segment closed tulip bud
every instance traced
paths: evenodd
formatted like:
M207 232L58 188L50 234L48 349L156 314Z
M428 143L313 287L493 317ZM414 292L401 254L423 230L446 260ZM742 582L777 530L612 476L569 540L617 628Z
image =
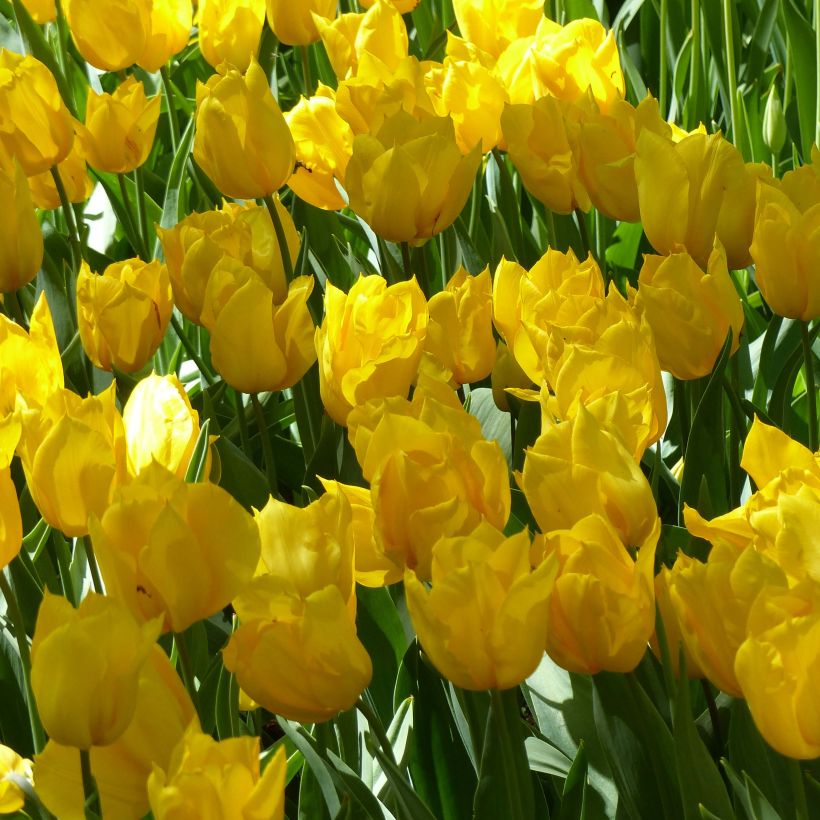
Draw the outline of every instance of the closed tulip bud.
M770 152L775 156L779 155L785 143L787 135L787 129L782 104L777 89L777 84L773 83L767 96L763 119L763 141Z
M190 726L198 727L196 712L178 674L161 648L155 644L139 673L135 713L123 734L110 745L92 747L90 754L91 767L99 793L102 816L138 820L150 810L146 783L154 765L163 768L169 765L173 749ZM35 759L34 771L37 785L37 795L55 816L69 820L82 820L85 816L85 797L76 749L59 744L53 738Z
M113 384L100 395L83 399L66 389L50 395L41 411L31 410L24 415L22 436L18 450L32 497L46 522L71 537L87 535L89 515L102 515L116 489L126 479L126 459L123 423L116 406L115 388Z
M533 550L543 550L541 560L557 560L558 569L549 604L546 647L548 653L560 666L574 673L594 674L602 670L623 673L632 671L641 661L655 626L655 606L653 582L655 549L660 533L660 521L656 519L634 560L622 543L620 535L605 517L595 514L579 519L570 529L551 532L537 541Z
M349 435L365 477L371 484L377 538L381 551L396 564L410 568L424 582L431 577L433 546L440 537L469 534L484 519L500 531L506 525L510 509L510 493L506 461L498 443L484 440L478 420L467 413L449 386L429 380L418 385L411 400L391 399L369 403L351 413Z
M4 76L0 90L0 114L4 123L0 135L0 145L19 161L27 176L44 172L65 159L70 151L74 137L72 119L61 97L54 77L45 65L30 55L24 56L2 49L0 53L0 70Z
M464 268L460 268L451 278L443 291L434 295L429 302L430 317L425 345L425 349L438 359L452 373L455 380L461 385L480 381L490 374L495 360L496 343L492 331L492 305L491 282L488 267L477 276L470 276Z
M19 289L33 280L40 269L43 259L44 250L43 237L28 182L20 164L16 159L0 158L0 204L4 214L0 231L0 293L10 293Z
M75 138L68 156L56 167L62 181L68 200L73 203L79 203L86 202L92 194L94 187L94 183L89 174L84 152L80 140ZM62 203L53 177L49 170L42 173L30 176L28 180L34 205L42 209L51 210L61 207Z
M26 799L26 794L15 780L19 779L32 785L32 766L31 761L22 757L10 747L0 744L0 815L7 814L17 815L23 809Z
M582 405L574 418L548 428L526 452L523 471L515 476L525 494L541 531L547 533L560 529L569 529L588 514L594 513L608 520L626 546L638 546L648 541L657 524L657 510L649 483L631 454L616 434L601 428L591 414Z
M507 398L507 388L530 388L533 382L522 369L513 356L504 342L498 341L495 363L491 375L491 383L494 402L498 408L504 412L510 412L510 407Z
M240 72L245 72L257 53L265 19L265 0L200 0L198 8L198 36L200 51L207 62L217 70L223 65L234 68Z
M106 589L121 600L142 622L163 615L164 629L179 632L223 609L250 581L259 560L260 550L259 532L251 517L227 491L209 482L192 484L174 478L160 490L139 483L123 490L106 509L91 520L90 530Z
M680 554L667 578L670 599L675 612L686 649L706 677L717 687L731 696L742 697L740 685L735 675L735 659L738 648L747 636L747 624L751 607L761 590L768 586L786 587L786 576L775 563L752 548L742 549L719 540L712 548L706 564Z
M732 334L731 354L737 351L744 320L742 305L729 275L724 250L716 243L705 273L687 253L676 253L665 257L645 255L639 278L639 289L630 294L636 309L644 314L652 330L661 368L683 380L700 378L711 372L730 329Z
M105 13L101 13L96 0L64 0L63 9L75 43L82 57L97 69L108 71L120 71L138 62L149 42L151 33L152 2L148 0L115 0L106 3Z
M415 279L390 286L379 276L361 276L346 294L328 282L325 293L325 315L321 327L316 330L315 342L319 363L320 389L323 404L330 417L339 424L346 425L348 415L353 408L375 398L406 395L418 371L428 326L428 309L424 296Z
M57 15L56 10L56 4L55 0L23 0L23 5L31 16L34 21L40 25L54 21Z
M343 181L353 147L353 132L349 125L336 111L334 91L320 84L317 94L309 99L302 98L285 116L296 145L296 170L287 183L297 196L312 205L327 210L340 210L345 206L345 202L337 187L337 181Z
M222 817L265 818L269 820L281 820L284 816L284 794L287 760L284 747L280 747L268 763L264 773L260 772L260 742L258 737L237 737L218 741L194 728L186 733L173 752L169 766L165 769L155 765L147 785L152 813L156 820L169 820L183 816L207 816L216 813Z
M82 749L110 744L123 734L135 714L140 672L160 631L158 619L140 626L119 601L90 592L77 610L64 598L46 592L39 610L31 648L31 683L40 716L47 734L57 743ZM70 711L64 707L68 699L72 704Z
M771 186L760 184L758 188L753 240L750 249L755 265L755 280L765 300L774 313L780 316L807 321L820 317L820 202L802 213L784 193Z
M151 0L150 34L144 50L136 62L142 68L149 72L157 72L174 56L185 48L191 35L192 21L192 4L187 0Z
M160 112L161 100L159 94L147 100L143 84L132 76L127 79L111 94L90 92L87 103L85 125L78 125L78 137L82 144L88 163L95 169L112 173L127 173L142 165L147 159L152 147Z
M478 145L465 157L455 142L452 120L434 117L418 122L405 112L400 112L387 120L375 136L363 134L354 138L352 155L347 167L345 184L350 200L350 207L373 228L378 235L393 241L418 243L443 231L453 223L463 208L470 192L481 160L481 150Z
M93 274L84 262L77 278L78 326L84 350L93 364L104 370L116 369L128 373L141 369L156 351L162 341L172 314L173 304L167 269L157 259L147 264L137 258L109 265L101 275Z
M820 602L815 584L809 583L787 591L777 588L764 590L752 606L747 627L748 635L737 651L735 662L735 673L756 725L768 744L781 754L795 759L812 759L820 756L820 712L813 694L813 682L820 666Z
M428 590L410 569L404 574L408 608L422 647L441 674L459 687L469 690L506 689L517 686L533 672L542 658L546 637L548 609L557 567L555 560L545 561L532 572L530 565L530 540L525 531L508 538L487 523L481 523L471 534L439 540L432 550L432 589Z
M244 76L232 68L224 76L214 75L204 84L197 84L196 105L196 133L193 151L194 159L223 194L240 199L260 198L276 192L290 177L294 168L294 142L286 122L272 93L265 72L253 59Z
M811 149L811 162L797 167L787 172L783 175L781 187L801 213L805 213L811 207L820 203L820 148L814 144Z
M200 432L198 413L193 409L183 386L175 375L161 376L153 373L137 382L123 409L123 415L129 474L136 476L156 462L182 480L185 476Z
M331 19L335 16L337 4L335 0L303 0L299 3L293 3L288 0L266 0L268 24L273 32L281 42L287 45L307 45L320 39L314 16Z
M540 21L544 16L544 4L537 0L469 0L454 0L453 5L459 29L464 38L496 58L513 41L534 34Z
M388 558L381 549L375 534L375 513L373 508L371 491L362 487L344 484L320 478L327 495L341 495L345 497L350 506L352 517L351 531L354 556L354 571L356 583L369 587L378 588L396 583L402 579L402 568Z
M23 532L22 521L16 489L11 477L9 466L0 464L0 571L10 563L19 553L22 543Z
M293 596L269 594L240 596L233 602L241 622L222 653L225 668L234 673L241 688L255 701L273 713L302 722L323 722L352 707L372 678L372 665L369 655L359 640L345 600L338 586L332 584L303 598Z
M578 208L588 212L592 203L579 175L577 151L577 128L565 114L566 104L551 96L545 96L530 104L507 105L501 117L501 124L510 159L518 171L525 186L535 197L556 213L567 214Z

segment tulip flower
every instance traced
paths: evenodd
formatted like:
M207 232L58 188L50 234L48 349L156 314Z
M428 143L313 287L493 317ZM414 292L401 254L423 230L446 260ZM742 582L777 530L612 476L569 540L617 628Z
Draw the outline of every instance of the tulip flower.
M74 138L74 131L71 117L61 97L54 77L45 65L30 55L25 56L4 49L0 51L0 68L5 76L0 91L0 145L19 162L27 176L45 172L68 157Z
M18 554L22 545L23 527L16 489L12 480L9 467L0 465L0 571L10 563Z
M510 407L507 398L507 388L528 388L532 385L532 381L522 369L513 356L504 342L498 341L495 362L491 375L491 384L494 403L503 412L510 412Z
M31 784L32 778L32 766L31 761L22 757L10 747L0 744L0 814L15 814L21 811L24 807L26 795L17 783L9 775L19 778Z
M47 23L52 22L56 19L56 4L55 0L23 0L22 4L31 16L34 21L40 25Z
M213 75L206 84L197 84L196 103L196 131L193 154L197 163L225 195L241 199L261 198L273 194L288 180L294 170L294 143L286 122L270 89L265 72L253 59L244 76L232 68L224 75Z
M469 535L440 539L432 550L432 588L429 592L409 568L404 574L408 608L423 649L443 676L460 687L468 690L507 689L518 685L533 672L542 658L547 632L547 615L557 567L556 560L543 561L533 572L530 567L530 542L526 531L507 537L484 521Z
M251 517L228 492L210 482L189 484L169 476L169 480L159 489L140 483L124 488L103 513L96 513L89 526L100 568L107 590L124 602L135 616L143 622L162 615L165 629L180 633L197 621L207 618L223 609L251 579L259 559L259 533Z
M307 45L318 40L319 36L314 16L330 19L336 15L336 0L304 0L298 3L293 3L288 0L266 0L267 16L268 24L273 32L281 42L287 45Z
M188 43L191 34L193 10L191 3L186 0L151 0L150 34L143 51L136 63L148 72L158 71L174 56L183 50Z
M701 378L711 372L730 329L732 333L731 355L737 351L744 320L742 305L728 272L725 253L718 243L710 256L705 273L686 252L664 256L645 255L638 282L640 287L629 295L637 311L645 316L652 330L660 366L681 380Z
M149 0L115 0L106 3L105 12L101 13L96 0L64 0L63 9L76 46L83 58L97 69L108 71L120 71L138 62L144 53L150 41L153 3Z
M820 147L813 145L811 149L811 162L801 165L783 174L781 188L801 213L805 213L811 207L820 203Z
M167 270L157 259L147 264L138 259L131 259L109 265L101 275L93 274L84 262L77 278L78 325L83 347L90 360L98 367L105 370L117 369L129 373L141 369L161 344L171 317L173 306L170 283Z
M671 571L667 566L662 566L654 580L655 598L660 618L660 625L656 619L656 630L650 641L651 648L656 657L663 663L666 661L660 645L658 626L662 625L668 654L668 660L673 675L679 680L681 674L680 659L680 652L684 651L686 674L689 680L699 679L704 677L703 673L696 661L688 651L682 637L681 630L676 613L670 598L669 578Z
M755 216L754 235L750 251L755 264L755 280L764 298L775 314L791 318L798 318L808 321L820 317L820 279L817 274L820 261L820 202L801 212L784 193L771 186L760 184L757 190L757 208Z
M75 610L66 599L46 592L39 610L31 648L31 683L40 716L48 735L57 743L85 750L93 745L102 746L112 743L123 734L135 714L140 670L148 658L161 626L159 619L139 625L121 603L111 598L91 592ZM64 709L68 698L73 709Z
M496 57L513 41L534 34L539 23L544 18L544 5L537 0L468 0L454 0L453 7L460 32L469 41L484 51Z
M350 207L372 227L374 232L386 239L418 243L439 233L451 225L463 208L470 193L481 156L481 149L477 146L466 156L462 155L455 141L453 125L449 119L433 117L418 122L405 112L401 111L387 120L376 135L359 135L354 139L352 156L347 166L344 184L350 199Z
M389 4L396 8L396 9L401 15L409 13L418 6L420 0L386 0ZM362 8L369 9L380 2L382 0L360 0L359 4Z
M44 251L43 237L32 198L30 187L20 163L15 159L0 155L0 204L2 204L4 216L0 230L0 293L10 293L19 289L34 279L41 267Z
M328 281L325 293L325 318L316 332L315 342L318 355L321 397L327 413L338 423L345 425L351 409L375 398L406 395L418 371L428 324L428 312L425 299L415 279L390 286L379 276L361 276L346 295Z
M541 560L557 560L558 568L554 588L550 597L546 645L548 654L561 666L571 672L593 674L601 670L624 673L632 671L642 659L655 626L655 606L653 580L655 548L661 531L658 518L642 543L635 561L624 546L620 535L605 517L594 514L577 520L570 529L554 531L546 535L539 546L543 551Z
M148 791L153 818L164 820L194 815L203 817L217 813L225 818L233 815L280 820L284 817L284 794L287 760L284 747L280 747L268 763L264 773L260 773L259 737L239 737L216 741L212 737L197 730L188 730L172 753L170 765L165 769L155 766L148 780Z
M97 785L103 817L116 817L125 820L139 820L150 810L146 783L154 767L164 768L170 765L173 749L190 726L198 727L196 712L178 674L161 648L155 644L139 673L134 715L123 734L110 745L92 747L90 751L91 769ZM84 806L85 798L76 749L62 745L51 738L42 753L36 755L34 769L38 796L55 816L69 820L82 820L85 816Z
M92 194L94 187L94 183L89 174L85 156L80 139L75 138L71 150L66 158L58 164L57 169L64 187L69 202L76 203L86 202ZM33 201L38 208L49 210L61 207L62 203L53 177L49 170L29 177L28 181Z
M88 162L95 169L112 173L127 173L142 165L147 159L153 144L161 106L161 99L159 94L147 100L143 84L132 76L118 86L113 94L97 94L92 91L88 96L85 121L85 125L78 125L78 136Z
M265 0L200 0L197 19L199 47L204 58L213 68L218 69L222 66L232 67L240 72L245 72L257 53L265 19Z

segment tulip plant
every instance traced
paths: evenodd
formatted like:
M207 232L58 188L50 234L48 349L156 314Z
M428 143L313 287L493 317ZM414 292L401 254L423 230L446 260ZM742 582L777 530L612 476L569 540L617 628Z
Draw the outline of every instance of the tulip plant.
M820 458L816 374L820 320L820 1L798 0L0 0L0 788L0 814L34 818L314 820L713 820L820 820Z

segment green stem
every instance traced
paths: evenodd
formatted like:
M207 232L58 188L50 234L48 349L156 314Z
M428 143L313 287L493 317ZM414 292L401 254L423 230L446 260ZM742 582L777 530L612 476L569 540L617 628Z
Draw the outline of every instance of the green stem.
M174 633L174 644L179 658L183 681L194 706L197 710L198 694L195 684L195 677L192 663L186 642L182 633Z
M814 21L815 39L816 61L816 78L820 78L820 0L814 0ZM815 143L820 147L820 80L816 80L817 87L816 90L816 122ZM808 157L803 159L808 162Z
M147 217L145 197L144 178L142 167L138 167L135 171L135 180L137 195L138 221L139 231L144 249L143 257L145 261L150 261L151 257L151 244Z
M91 769L90 750L84 749L79 749L83 789L85 800L85 814L86 818L99 818L102 816L99 804L99 795L96 782Z
M251 393L250 398L260 436L267 476L271 495L275 496L278 495L278 479L276 469L275 461L263 409L258 397L257 393Z
M310 64L309 46L305 45L300 47L303 81L305 93L305 97L309 98L313 92L313 88Z
M590 240L589 232L587 226L584 212L579 208L575 208L575 214L579 228L579 233L582 245L583 253L585 259L591 252L597 265L598 261L595 256Z
M788 759L789 776L795 803L795 816L796 820L808 820L810 816L806 794L803 773L800 767L800 761L792 759Z
M814 359L808 322L800 322L801 335L805 367L805 375L808 409L809 445L812 452L817 452L818 446L817 393L815 379Z
M74 265L74 269L78 270L83 258L81 243L73 209L61 177L58 167L55 164L50 170L52 177L60 199L62 209L68 230L70 247L71 246Z
M20 657L26 696L27 708L33 743L35 753L40 753L45 746L45 734L40 720L31 686L30 672L31 668L30 652L22 614L16 595L4 572L0 569L0 590L6 602L8 614L13 627Z
M731 126L732 130L731 134L733 143L738 146L740 135L739 114L737 100L737 76L735 59L733 29L733 0L723 0L723 22L728 84L730 100Z
M404 274L405 280L409 281L412 277L412 272L411 253L409 245L406 241L400 242Z
M248 427L245 408L242 398L242 394L239 391L233 390L234 399L234 403L240 434L240 441L243 452L252 460Z
M28 331L29 327L19 297L18 291L12 291L5 294L5 305L9 315L19 326Z
M60 532L53 530L52 532L51 543L55 551L56 559L64 596L68 600L75 606L79 603L76 597L70 572L70 555L67 542Z
M196 350L188 338L180 321L174 314L171 318L171 324L183 347L189 356L194 362L205 380L209 386L215 384L215 379L206 366L200 355Z
M691 9L692 21L691 25L692 41L690 84L686 128L691 129L697 126L700 114L698 103L700 90L701 64L700 21L701 21L700 0L691 0Z
M144 248L138 246L142 244L141 237L138 231L135 216L132 208L125 181L125 176L122 174L117 174L118 183L120 192L123 202L124 220L126 223L125 227L130 237L136 237L138 243L133 249L138 256L142 256L144 252Z
M283 225L271 194L264 196L263 200L270 214L279 247L286 280L289 283L293 280L294 276L293 264L286 238Z
M723 740L722 731L720 725L719 714L715 698L710 685L705 678L700 680L712 726L716 753L716 757L721 757L723 750ZM687 681L683 681L681 685L687 685Z
M667 75L668 77L667 52L668 0L660 0L660 65L659 88L659 104L661 116L666 119L668 114Z
M180 134L178 116L176 108L173 89L168 71L166 66L162 66L160 70L160 74L166 99L173 153L176 154Z
M90 536L85 534L82 539L91 576L94 589L98 594L104 594L104 588L96 558Z

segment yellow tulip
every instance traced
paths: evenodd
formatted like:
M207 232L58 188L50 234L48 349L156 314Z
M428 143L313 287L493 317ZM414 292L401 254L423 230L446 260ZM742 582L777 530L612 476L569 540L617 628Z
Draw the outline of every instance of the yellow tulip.
M430 316L425 344L425 350L433 355L453 374L453 378L461 385L480 381L491 373L495 359L496 345L492 330L492 299L489 267L477 276L470 276L464 268L460 268L449 280L444 290L430 298L428 307Z
M136 61L139 66L149 72L156 72L172 58L186 47L191 34L193 10L190 0L151 0L150 34L144 50Z
M460 32L469 41L484 51L496 57L513 41L534 34L539 23L544 18L544 4L538 0L464 0L454 0L453 7Z
M797 167L785 173L782 179L782 189L801 213L805 213L809 208L820 203L820 147L814 144L811 148L811 162Z
M87 534L89 515L101 515L108 505L115 490L126 479L126 459L123 423L115 403L115 387L114 383L103 393L83 399L68 390L57 391L48 398L41 411L32 409L24 414L22 435L18 451L33 500L47 523L71 537Z
M200 0L197 19L200 51L207 62L218 71L221 66L232 67L241 72L246 71L257 53L265 19L265 0Z
M525 531L508 538L485 522L468 535L440 539L432 550L432 589L428 590L411 570L405 570L405 583L408 608L422 647L441 674L461 688L470 690L505 689L517 686L533 672L542 658L547 634L547 615L557 567L556 560L545 561L533 571L530 567L530 540Z
M55 0L23 0L23 5L32 17L38 24L43 25L46 23L53 22L56 18L56 4Z
M106 3L105 12L101 12L96 0L64 0L63 9L75 43L82 57L97 69L108 71L120 71L138 62L150 40L151 30L152 0L115 0Z
M240 592L253 576L260 554L259 532L251 517L227 491L211 483L189 484L170 476L161 489L138 483L122 489L105 511L94 515L89 526L106 589L125 603L134 615L143 621L162 615L165 629L181 632L194 623L220 611Z
M91 768L97 784L103 816L131 820L139 820L150 810L146 784L154 765L164 768L170 764L172 751L189 726L199 726L195 710L178 674L161 648L155 645L139 673L135 713L124 733L110 745L93 747L90 752ZM48 742L44 751L36 756L34 769L38 796L52 813L63 820L85 820L84 792L76 749L61 745L52 739Z
M11 477L9 466L0 466L0 571L12 561L18 554L22 545L23 531L22 521L16 489Z
M43 236L34 206L31 191L23 169L18 161L7 156L0 156L0 201L4 214L0 231L0 293L10 293L19 289L33 280L41 267L44 251Z
M131 259L109 265L101 275L92 273L84 262L77 277L77 307L79 331L84 350L92 363L104 370L116 369L129 373L142 369L161 344L169 323L173 308L171 289L167 268L157 260L145 263L138 259Z
M335 0L304 0L298 3L294 3L289 0L266 0L268 24L273 32L281 42L287 45L307 45L320 39L315 20L316 16L328 19L335 17L337 4Z
M137 476L155 462L180 478L184 478L200 432L198 413L193 409L183 386L175 375L160 376L154 373L137 382L123 409L123 417L129 474Z
M736 676L758 730L775 750L788 757L800 759L812 759L820 756L820 714L814 694L814 682L820 663L820 602L815 584L811 583L787 591L775 588L765 589L753 605L748 620L747 637L737 650L734 667Z
M7 814L16 814L23 809L26 797L24 792L16 782L7 775L12 775L25 781L32 785L32 766L31 761L22 757L10 747L0 744L0 815Z
M395 7L400 14L407 14L417 7L420 1L421 0L387 0L389 4ZM360 0L359 4L362 8L369 9L379 2L383 2L383 0Z
M671 670L676 679L680 678L680 652L684 651L687 678L691 680L703 678L703 673L696 661L687 650L683 640L678 619L670 598L669 579L671 570L663 565L654 580L655 598L665 638ZM656 620L656 631L650 641L651 648L656 657L663 663L664 659L658 635L658 625Z
M196 133L192 155L197 163L225 195L241 199L259 198L275 193L288 179L294 170L294 143L286 122L272 93L265 72L253 59L244 76L234 69L229 69L225 75L213 75L206 84L198 83L196 95Z
M481 149L477 146L464 157L455 142L452 120L432 116L420 122L402 110L387 120L376 135L361 134L354 139L353 150L345 175L345 184L350 200L350 207L373 228L374 232L386 239L418 243L439 233L451 225L464 207L481 160Z
M268 763L264 773L260 772L260 741L258 737L237 737L218 741L196 729L187 731L173 752L170 763L166 769L155 765L147 784L152 813L156 820L169 820L183 816L209 816L215 813L223 817L237 816L270 820L281 820L284 816L284 794L287 760L284 747L280 747Z
M762 488L789 468L808 471L820 476L820 467L817 454L813 454L808 448L791 438L779 428L764 423L756 415L745 441L741 462L741 466L751 477L757 487Z
M327 210L340 210L345 206L345 202L337 187L337 181L341 182L344 178L353 147L353 132L349 125L336 111L334 90L320 84L316 94L309 99L302 98L285 116L296 145L296 170L287 183L297 196L314 206Z
M645 254L638 281L639 287L629 295L636 309L645 316L652 330L660 367L682 380L701 378L711 372L730 329L732 333L731 355L737 351L744 320L742 304L729 275L723 248L716 243L705 273L687 253L674 253L664 257Z
M504 412L510 412L510 407L507 398L507 388L519 389L528 388L532 385L532 381L526 374L517 362L503 341L498 341L495 362L491 375L491 384L494 402L498 408Z
M24 56L2 49L0 53L0 74L3 80L0 90L0 145L19 162L27 176L45 172L68 157L74 137L72 119L61 97L54 78L46 66L30 55Z
M94 183L89 174L83 149L80 140L75 138L71 150L66 158L58 164L57 169L66 192L69 201L73 203L80 203L88 200L94 190ZM54 179L49 170L42 173L30 176L28 180L34 204L39 208L50 210L61 207L62 203Z
M361 276L346 294L328 282L325 293L325 315L321 327L316 330L315 342L318 355L321 397L326 411L338 423L344 425L351 410L369 400L382 397L406 395L417 373L427 331L428 311L424 296L415 279L390 286L379 276Z
M593 674L601 670L624 673L632 671L641 661L655 626L655 606L653 582L655 549L660 533L659 518L642 543L635 561L622 543L620 534L604 516L593 514L577 520L570 529L551 532L537 546L544 551L541 560L557 560L558 569L554 587L550 596L546 645L548 654L561 666L571 672Z
M608 520L625 546L640 546L650 539L658 520L657 510L649 483L638 465L617 434L601 428L590 412L581 406L574 418L548 428L526 452L523 471L515 476L543 533L571 528L584 517L594 513Z
M757 191L757 207L755 215L754 236L750 250L755 266L755 280L765 300L776 314L790 318L798 318L807 321L820 317L820 279L817 274L820 263L820 202L801 212L784 193L769 185L759 184Z
M294 596L269 594L240 596L233 602L241 622L223 651L223 661L227 669L234 673L241 688L255 701L273 713L302 722L323 722L352 707L372 678L372 664L369 656L357 637L348 606L337 585L332 584L303 598Z
M127 79L111 94L90 92L88 98L84 125L77 124L78 136L89 165L97 170L113 173L128 173L145 163L152 148L161 107L161 99L158 94L150 99L146 98L144 85L132 76Z
M91 592L75 610L66 599L46 592L38 613L31 649L31 684L44 727L51 739L61 744L87 750L93 745L104 746L113 742L123 734L135 714L140 670L147 660L162 625L157 619L140 626L121 603L108 597ZM65 709L66 698L71 700L72 709Z

